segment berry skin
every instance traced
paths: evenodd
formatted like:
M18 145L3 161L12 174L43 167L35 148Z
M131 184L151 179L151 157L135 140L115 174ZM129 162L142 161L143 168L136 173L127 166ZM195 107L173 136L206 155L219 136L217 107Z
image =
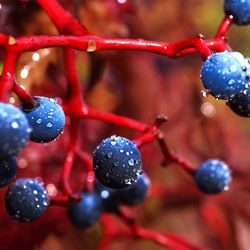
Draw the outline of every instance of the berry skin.
M231 172L229 168L226 163L220 160L214 159L210 159L200 165L200 166L197 170L195 176L195 180L197 185L201 191L207 194L216 194L220 193L228 188L228 186L232 178L231 177Z
M119 200L120 203L126 205L135 205L141 203L145 198L148 192L149 184L150 186L150 181L148 177L144 174L143 174L139 176L136 182L125 188L117 191L118 195L117 196Z
M5 158L10 156L15 155L21 151L24 147L29 137L30 130L28 122L24 114L17 108L10 104L4 103L0 103L0 129L1 133L0 140L0 158Z
M11 157L3 159L0 160L0 187L6 186L8 184L15 178L16 174L17 166L16 157L14 156Z
M233 96L231 99L229 99L228 103L227 103L232 110L237 114L244 117L250 117L250 89L248 88Z
M112 136L102 141L96 149L94 153L93 160L93 166L96 177L102 184L110 188L114 188L116 189L123 188L134 183L142 172L141 167L141 158L139 150L133 142L123 137L117 136Z
M85 229L86 229L96 224L103 210L102 209L102 205L100 197L94 193L83 193L83 195L82 199L78 203L74 203L72 204L68 207L68 215L71 222L80 228Z
M249 65L248 60L245 59L240 53L236 52L230 52L224 51L226 52L216 53L211 55L207 59L203 64L201 70L201 80L205 89L208 90L210 94L217 98L222 99L228 99L234 95L234 94L243 90L249 79Z
M5 197L5 201L7 212L15 219L21 222L27 222L32 221L36 219L42 215L45 211L47 207L49 202L47 193L42 184L38 180L34 179L26 178L16 180L10 187L9 187Z
M62 109L56 102L53 98L41 97L42 96L37 96L33 98L37 100L36 106L32 109L25 109L23 106L22 111L24 112L32 130L30 136L30 141L41 143L45 142L49 142L55 139L62 133L65 123L65 117L64 113Z
M225 0L224 5L224 10L227 15L233 15L235 24L240 25L238 26L250 24L250 0Z

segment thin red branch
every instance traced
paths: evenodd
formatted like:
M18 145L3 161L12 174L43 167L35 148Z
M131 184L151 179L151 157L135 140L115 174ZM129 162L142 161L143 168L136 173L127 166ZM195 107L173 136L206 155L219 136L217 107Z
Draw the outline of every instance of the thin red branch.
M158 133L157 140L158 142L164 157L164 159L162 163L163 165L167 165L171 163L176 163L178 164L185 170L190 174L193 175L195 174L195 167L190 163L179 155L178 154L171 151L169 149L164 139L164 137L162 133L160 133L159 135Z
M69 178L70 180L70 175L72 170L75 156L75 153L77 145L78 136L79 132L77 120L76 118L72 118L71 120L70 133L70 140L69 145L64 163L64 167L63 165L61 180L62 190L65 196L69 196L73 195L73 192L70 185Z
M1 85L0 92L0 101L8 102L8 99L10 91L12 91L14 84L14 74L15 66L18 55L9 51L8 52L7 54L6 54L3 66L2 74L0 78L0 87Z
M19 85L14 80L13 92L18 96L21 101L23 106L27 109L31 109L35 107L36 103L37 103L35 99L28 93Z
M61 33L66 34L72 34L79 35L90 34L86 27L85 27L76 19L68 12L63 8L61 6L57 1L53 0L36 0L37 2L48 15Z
M78 104L79 105L83 106L83 102L82 97L84 95L83 90L81 87L81 84L78 77L76 68L75 55L73 50L69 48L64 48L63 52L64 56L64 63L65 71L69 85L67 93L67 99L72 100L70 99L74 99L73 102Z
M113 227L104 224L111 222L109 220L103 219L104 226L107 226L107 232L110 233L110 237L114 236L133 237L141 239L147 239L152 241L162 246L175 250L200 250L205 248L200 248L195 246L191 243L186 240L182 239L181 237L177 237L167 233L158 232L140 227L129 210L124 208L120 208L119 213L119 218L123 220L124 223L128 226L129 230L128 232L124 231L118 230L115 231ZM110 243L110 241L103 242L102 240L101 245ZM102 249L106 249L104 248L99 248L99 250ZM107 234L105 237L109 237Z
M231 16L225 16L220 25L215 36L215 38L219 38L220 39L225 40L226 36L227 37L229 29L233 22L234 21L233 16L229 15Z
M11 45L11 50L18 52L31 51L35 51L42 48L55 47L68 47L89 52L92 52L106 50L132 50L150 52L161 54L170 57L176 57L180 56L182 52L190 49L190 54L199 51L203 58L205 58L211 54L210 48L211 44L211 38L209 43L205 40L203 38L197 37L190 38L182 41L170 43L166 42L162 42L152 41L140 39L115 39L103 38L98 36L92 35L77 36L67 35L56 35L54 36L41 35L37 36L27 36L23 37L15 38L15 44ZM216 46L221 47L221 39L215 39L212 45L212 49L216 50Z

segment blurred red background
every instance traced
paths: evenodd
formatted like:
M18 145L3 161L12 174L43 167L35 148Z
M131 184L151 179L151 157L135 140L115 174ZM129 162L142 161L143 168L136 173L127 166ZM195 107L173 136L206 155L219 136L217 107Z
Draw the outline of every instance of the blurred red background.
M77 52L77 62L78 70L83 86L87 88L86 97L87 104L95 109L123 115L151 124L159 113L168 116L169 121L162 127L169 147L180 153L197 166L208 158L219 158L225 160L233 170L234 179L228 192L215 196L206 196L199 193L192 179L177 165L171 165L165 168L161 168L162 155L156 143L145 146L142 150L144 171L149 175L153 184L163 184L166 189L166 194L148 198L145 202L134 209L142 225L147 228L167 231L185 237L195 244L215 250L248 250L250 243L250 223L249 144L250 124L248 119L237 116L222 102L210 97L203 98L201 94L202 88L199 76L202 61L199 55L191 55L176 60L149 53L121 51L109 51L88 55L82 52ZM97 0L73 1L65 0L59 2L81 21L91 32L106 37L141 38L160 41L178 41L201 33L207 38L214 35L219 24L224 16L222 0L153 0L127 0L124 5L115 0ZM66 209L62 207L50 207L44 216L37 221L27 224L21 224L9 218L4 207L5 187L0 192L1 205L0 210L0 249L7 250L13 249L62 250L94 249L102 233L101 224L87 231L82 231L71 225L67 218ZM19 59L16 68L16 80L32 93L41 95L65 97L67 85L63 69L61 48L40 50L34 53L25 53ZM56 193L67 144L67 126L65 133L55 142L39 145L31 142L18 157L18 177L41 177L44 181L47 190L51 195ZM24 6L14 0L1 1L0 16L0 31L15 36L35 34L57 34L57 31L45 13L32 1ZM137 134L130 130L96 121L85 121L81 123L82 131L80 142L83 150L90 153L103 138L113 134L134 138ZM229 35L229 43L234 50L242 52L245 57L249 57L250 28L233 26ZM120 239L112 243L109 249L162 249L149 241L132 239ZM77 190L86 176L81 166L81 162L77 160L70 180ZM16 103L14 95L10 101Z

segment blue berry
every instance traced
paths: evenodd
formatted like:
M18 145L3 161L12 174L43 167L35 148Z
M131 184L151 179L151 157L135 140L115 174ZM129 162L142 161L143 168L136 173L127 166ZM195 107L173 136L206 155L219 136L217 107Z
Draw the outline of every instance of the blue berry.
M216 53L211 55L207 59L203 64L201 70L201 78L204 88L209 91L210 94L217 98L222 99L228 99L234 95L234 94L243 90L249 79L249 65L248 60L245 59L240 53L236 52L230 52L224 51L226 52Z
M220 160L215 159L212 159L208 160L202 164L200 166L197 170L195 176L195 180L197 185L201 191L207 194L216 194L220 193L228 188L228 186L231 180L231 172L229 168L226 163Z
M8 184L15 178L16 174L17 166L16 157L14 156L11 157L3 159L0 159L0 187L2 187Z
M10 104L4 103L0 103L0 129L1 133L0 140L0 158L4 158L10 156L15 155L21 151L25 147L26 143L29 138L29 134L30 130L28 122L25 116L21 111Z
M80 228L85 229L86 229L96 224L102 212L102 205L101 200L99 196L93 192L94 193L85 193L84 191L82 198L78 203L74 203L69 206L68 209L68 215L71 222Z
M227 103L232 110L237 114L244 117L250 117L250 89L248 88L244 89L246 90L240 91L242 92L236 94L230 99L229 99L228 103Z
M30 140L41 143L51 141L55 139L62 133L65 123L65 117L64 113L62 109L56 102L53 98L42 97L40 96L33 97L37 100L36 106L32 109L26 109L23 107L22 109L24 112L32 130L30 136Z
M224 9L226 14L229 15L233 15L234 19L234 22L238 25L245 25L250 24L250 0L225 0L224 5Z
M21 222L27 222L32 221L36 219L42 215L45 211L47 207L49 202L47 193L43 186L39 181L35 179L26 178L24 179L18 179L9 187L5 197L5 201L7 212L15 219Z
M148 177L144 174L143 174L138 177L137 181L128 187L125 188L117 191L118 193L117 197L118 195L119 202L125 205L133 205L141 203L146 197L150 183L150 181Z
M139 150L133 142L123 137L117 136L112 136L102 141L96 149L94 153L93 160L93 166L96 177L102 184L108 187L113 188L123 188L134 183L142 172L141 165L141 158Z
M116 211L118 206L117 199L117 189L112 189L107 187L103 185L97 180L95 181L94 190L101 200L104 212L105 211L112 212Z

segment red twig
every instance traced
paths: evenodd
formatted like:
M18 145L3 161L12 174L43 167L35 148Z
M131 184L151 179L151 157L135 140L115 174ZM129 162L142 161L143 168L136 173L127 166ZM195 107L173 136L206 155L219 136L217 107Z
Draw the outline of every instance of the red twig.
M159 133L157 138L158 142L164 157L162 164L165 165L172 163L176 163L178 164L189 173L192 175L196 174L195 173L195 169L193 165L179 155L169 150L169 149L165 141L164 140L164 135L161 133Z

